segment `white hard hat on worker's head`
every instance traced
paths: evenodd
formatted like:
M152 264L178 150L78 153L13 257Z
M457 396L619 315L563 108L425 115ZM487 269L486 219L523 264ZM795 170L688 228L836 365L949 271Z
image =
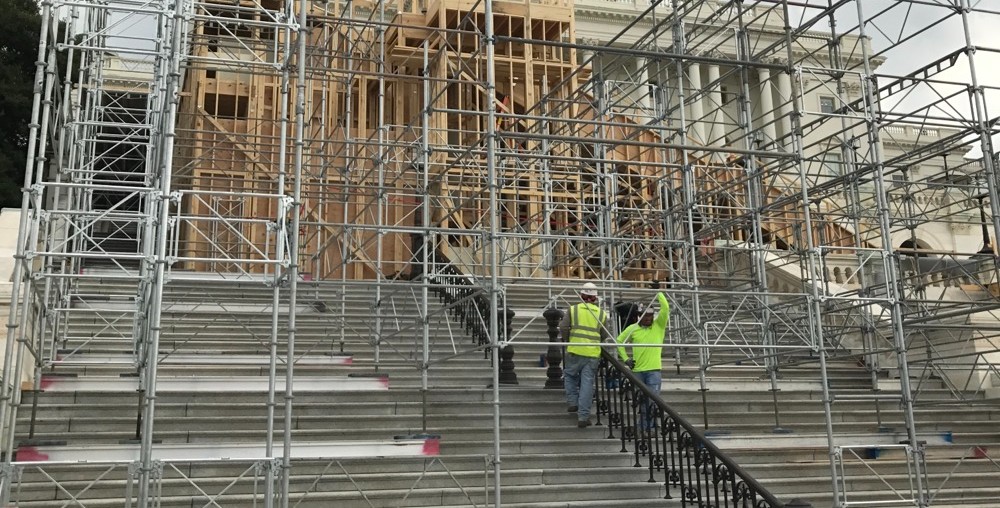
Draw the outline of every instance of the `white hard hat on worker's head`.
M584 296L588 296L597 297L598 295L598 290L597 286L593 283L587 281L582 287L580 294Z

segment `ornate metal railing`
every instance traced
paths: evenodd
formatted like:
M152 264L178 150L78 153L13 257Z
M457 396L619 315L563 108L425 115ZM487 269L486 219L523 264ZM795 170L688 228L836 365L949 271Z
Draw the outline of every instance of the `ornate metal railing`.
M664 486L667 499L680 498L682 506L694 506L708 508L780 508L805 505L796 500L787 504L780 501L682 417L669 407L661 397L650 390L613 354L613 350L604 350L596 379L597 423L603 418L607 420L608 438L621 439L621 452L629 452L630 446L635 459L635 466L648 468L649 482L661 482Z
M448 309L449 315L456 320L471 338L475 346L484 346L490 344L490 327L492 319L498 319L498 334L501 341L511 336L512 321L515 313L506 307L506 300L501 294L495 314L491 309L491 303L485 290L477 284L471 276L465 274L442 253L436 251L433 273L421 275L431 282L430 289ZM500 349L500 384L518 384L513 357L515 353L513 345L508 344ZM483 351L486 358L490 358L492 349L484 347Z
M429 287L438 297L439 301L448 306L450 315L455 318L473 340L476 345L483 345L489 343L489 330L487 318L490 314L490 302L482 288L475 284L471 278L463 273L450 262L437 265L433 275L426 277L434 284Z

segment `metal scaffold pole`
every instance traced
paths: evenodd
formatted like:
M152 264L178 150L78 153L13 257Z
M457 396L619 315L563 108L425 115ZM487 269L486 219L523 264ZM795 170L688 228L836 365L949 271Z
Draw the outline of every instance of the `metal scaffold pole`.
M296 328L298 298L300 215L302 204L302 181L304 177L303 166L305 147L305 128L307 77L306 69L307 49L311 30L308 24L308 11L310 4L308 0L299 0L297 16L298 20L295 63L296 62L295 127L292 192L289 211L291 218L289 241L289 266L287 271L288 287L288 303L287 336L285 360L284 421L282 432L283 438L280 503L280 508L288 508L290 502L294 385Z
M683 229L681 233L686 239L681 258L684 265L680 270L683 283L691 289L690 298L691 311L688 325L695 336L695 343L699 345L707 344L707 339L702 328L702 316L698 259L698 241L695 236L695 220L698 202L696 198L697 184L694 167L690 160L693 154L685 147L680 150L681 178L681 191L680 204L682 208ZM677 58L675 66L677 89L678 136L681 140L688 138L691 125L688 119L685 106L689 93L698 93L686 84L691 83L683 58ZM672 43L678 54L683 55L688 53L684 20L679 14L679 0L673 0ZM702 397L703 407L708 407L705 403L708 388L705 377L708 360L708 349L698 348L699 374L699 388ZM704 425L708 425L707 412L704 416Z
M431 219L430 176L430 167L431 151L429 140L432 92L430 74L429 41L425 40L422 46L422 105L420 114L421 124L420 148L418 161L421 181L420 219L422 227L420 249L417 253L420 257L421 321L421 381L420 386L422 403L421 408L422 419L421 430L427 431L429 380L428 372L430 359L431 338L429 308L429 286L434 268L431 263L434 249L434 237L430 230Z
M496 161L497 133L496 63L495 59L496 41L494 30L493 0L483 0L484 10L484 29L481 40L485 46L485 102L486 106L485 157L489 207L487 257L489 263L486 271L489 296L489 315L485 317L488 323L488 335L491 349L493 412L493 503L496 508L502 508L501 483L501 448L500 425L501 409L500 386L500 351L504 345L500 343L499 304L501 290L499 272L501 268L499 261L500 252L499 225L500 216L498 174Z
M153 84L159 87L163 114L156 119L160 122L154 128L151 138L155 140L159 148L157 171L152 181L156 189L150 196L155 202L156 221L153 230L155 237L154 257L149 261L154 265L151 274L151 296L146 314L148 322L145 368L143 373L144 403L142 418L138 504L139 508L159 505L155 491L151 491L154 482L153 433L155 424L160 339L162 332L162 311L169 251L168 246L171 202L175 198L172 194L172 174L176 133L175 127L180 99L181 75L181 62L185 54L186 15L184 3L174 2L163 4L161 14L163 20L161 38L163 44L159 49L158 64L163 70L161 83Z
M277 367L279 360L278 348L281 311L281 294L288 274L280 262L273 267L271 305L271 325L268 349L268 385L266 422L265 453L267 458L274 458L275 421L277 400ZM281 64L280 97L277 180L275 186L276 193L284 195L286 189L288 130L289 118L288 114L291 82L291 44L293 32L289 26L284 29L283 60ZM287 201L283 199L278 203L274 225L275 239L275 259L281 261L285 259L286 239L290 238L288 220ZM275 500L275 489L276 471L268 470L265 486L265 508L273 507ZM286 15L290 18L293 11L289 6Z
M831 490L833 502L838 503L841 496L837 465L838 454L835 448L833 418L833 396L830 389L828 362L828 346L822 323L821 296L822 292L820 269L822 259L813 234L813 213L811 203L810 189L803 184L801 190L801 202L804 228L801 234L805 239L804 252L799 253L806 261L802 269L803 276L810 284L808 306L809 329L811 344L819 358L820 378L822 385L824 428L827 439L827 453L831 475ZM808 180L807 166L804 161L801 115L802 104L796 99L799 93L794 93L792 98L794 111L792 122L791 144L796 156L795 162L802 183ZM836 22L831 12L830 17L831 31L836 32ZM792 61L791 47L786 49L790 66ZM840 66L841 62L834 58L830 66ZM785 15L790 15L786 0L784 8ZM801 81L796 79L796 85L801 88Z
M989 115L984 87L981 86L978 68L976 61L977 46L974 41L972 31L972 5L971 0L959 0L959 8L961 15L964 43L964 52L968 61L970 92L973 106L972 113L979 135L979 146L982 152L982 161L986 185L989 198L993 237L994 265L1000 271L1000 188L1000 176L997 172L997 162L991 130L988 125L992 120Z
M375 68L377 79L375 122L377 133L375 152L375 172L378 197L375 212L376 222L379 226L375 233L375 280L380 281L385 279L383 258L385 251L385 230L382 226L388 225L387 220L389 192L386 188L386 167L388 156L386 145L387 131L386 112L386 88L385 75L387 68L385 61L386 56L385 39L385 0L378 0L378 23L375 28L376 59ZM376 287L375 302L375 330L374 345L376 362L377 366L381 358L383 326L382 285L378 283Z
M354 112L353 108L354 78L354 41L347 37L337 38L342 43L341 49L346 52L345 61L345 75L339 78L345 84L344 121L341 127L344 138L344 150L347 161L343 170L343 183L341 196L341 201L346 204L350 201L349 183L353 181L355 158L353 139ZM346 337L347 292L346 288L349 277L349 266L347 261L350 255L350 241L341 241L340 255L342 264L340 271L340 280L345 289L341 292L340 305L341 312L340 325L340 346L343 350ZM354 234L350 226L350 210L349 206L343 206L341 221L344 225L343 235L349 237ZM349 20L353 19L354 11L354 0L345 0L341 16ZM377 360L374 369L379 369ZM353 26L349 26L348 31L353 30Z
M883 260L887 274L886 283L887 304L890 308L893 347L899 372L901 403L909 446L913 448L917 459L913 464L912 479L915 486L917 507L928 506L924 472L924 449L917 435L908 359L908 333L903 329L902 286L899 280L898 256L892 251L891 238L891 227L892 219L887 198L888 189L879 124L881 116L881 107L875 96L877 82L873 77L866 41L866 23L865 12L861 1L856 1L859 24L859 36L862 40L861 49L864 73L862 82L867 128L867 138L872 148L871 164L874 171L874 184L878 215L878 222L883 244Z
M38 44L38 55L35 65L34 83L25 172L18 232L12 279L11 299L3 363L3 373L0 377L0 438L0 450L4 455L6 461L10 461L14 439L14 400L19 389L20 379L12 375L20 370L19 365L15 365L15 356L21 359L25 331L19 326L20 314L27 313L28 291L31 281L24 276L30 272L27 256L35 247L28 244L29 220L35 180L40 178L36 173L36 166L42 158L36 154L39 143L44 143L45 133L41 131L43 116L42 100L45 89L45 77L49 40L49 27L52 15L52 2L42 2L41 33Z

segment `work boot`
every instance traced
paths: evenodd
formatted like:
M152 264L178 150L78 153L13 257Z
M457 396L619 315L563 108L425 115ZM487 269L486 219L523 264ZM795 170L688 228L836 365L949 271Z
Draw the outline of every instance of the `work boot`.
M589 419L585 420L579 420L578 423L578 428L584 428L588 427L592 425L591 421Z

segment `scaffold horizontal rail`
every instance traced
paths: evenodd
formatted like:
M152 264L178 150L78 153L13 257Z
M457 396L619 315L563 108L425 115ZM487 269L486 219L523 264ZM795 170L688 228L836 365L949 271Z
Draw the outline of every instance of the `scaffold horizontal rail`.
M721 448L730 450L749 449L810 448L826 448L829 442L826 434L783 434L763 436L743 436L721 433L710 433L711 440ZM836 442L838 446L848 447L869 448L888 446L894 446L907 439L905 431L892 431L886 432L852 433L845 432L838 434ZM927 445L948 447L953 446L952 432L948 431L920 432L917 437Z
M270 387L268 377L237 376L182 376L174 377L162 376L157 379L157 391L168 393L266 393ZM41 387L43 392L136 392L140 386L137 378L101 376L74 377L66 376L42 376ZM389 377L385 375L350 375L346 376L313 376L297 378L294 382L295 392L375 391L389 390ZM284 378L275 381L278 390L285 390Z
M248 365L265 366L270 364L271 360L267 354L254 355L240 354L212 354L208 352L200 352L195 354L165 354L157 362L162 365L179 365L225 366ZM98 356L80 353L67 355L52 361L53 364L70 365L132 364L136 361L134 355L120 355L106 354ZM336 354L322 355L314 354L294 359L294 363L301 366L350 365L353 360L353 356ZM286 363L286 358L280 357L276 360L281 364Z

